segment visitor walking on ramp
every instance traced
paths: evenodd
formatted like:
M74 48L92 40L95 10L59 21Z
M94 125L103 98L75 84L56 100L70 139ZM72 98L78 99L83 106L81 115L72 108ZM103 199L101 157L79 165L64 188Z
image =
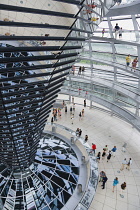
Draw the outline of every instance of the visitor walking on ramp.
M126 65L129 66L131 62L131 58L130 53L127 57L126 55Z
M138 58L137 57L133 60L132 65L132 70L134 70L134 73L138 62Z
M104 36L105 30L103 27L102 34L102 38Z
M115 31L115 39L117 39L117 36L119 32L120 28L118 25L118 23L116 23L116 25L114 29Z

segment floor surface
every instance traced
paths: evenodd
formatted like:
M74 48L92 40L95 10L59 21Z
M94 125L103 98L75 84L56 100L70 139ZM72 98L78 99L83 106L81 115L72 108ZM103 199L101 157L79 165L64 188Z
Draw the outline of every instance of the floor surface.
M102 190L100 182L98 185L97 191L93 201L89 210L140 210L140 135L138 131L130 125L124 121L118 118L106 113L99 111L95 109L89 109L89 107L85 108L81 105L76 105L74 117L74 122L72 125L69 109L71 105L67 104L68 112L66 115L63 108L62 113L62 118L56 122L74 130L78 127L82 129L82 135L83 137L87 134L89 137L88 143L91 145L93 143L97 144L97 149L96 154L100 151L101 153L106 143L111 150L115 145L117 148L116 156L111 158L110 162L107 163L106 158L100 161L99 166L99 171L103 170L106 172L108 179L105 190ZM126 169L120 172L121 164L124 158L128 159L131 158L133 162L130 171ZM120 198L120 185L124 182L126 182L127 186L124 192L124 198ZM113 181L115 177L118 177L119 183L113 194L112 187ZM81 121L79 121L79 112L84 108L85 112L85 115ZM83 99L75 98L73 102L83 104ZM127 145L126 152L122 152L122 146L126 141ZM65 97L60 95L60 99Z

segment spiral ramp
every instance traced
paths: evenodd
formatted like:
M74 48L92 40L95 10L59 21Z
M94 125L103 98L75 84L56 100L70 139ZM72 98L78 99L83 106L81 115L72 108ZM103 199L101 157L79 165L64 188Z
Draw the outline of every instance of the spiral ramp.
M83 50L80 55L79 61L75 65L75 75L72 73L65 83L65 88L63 85L62 91L65 95L67 93L71 96L86 98L90 101L90 107L92 108L98 107L98 103L103 111L109 111L111 115L115 115L121 118L129 123L134 127L140 131L140 124L139 111L140 105L139 101L140 73L140 46L139 39L140 35L139 24L139 1L134 1L129 4L123 4L119 6L116 5L110 9L108 13L104 17L102 22L92 36L84 42ZM114 28L117 22L121 28L122 26L122 38L119 38L119 33L116 39L115 32ZM131 61L129 66L126 65L126 56L130 53ZM84 66L85 70L83 74L79 75L79 66ZM137 56L138 62L136 68L133 68L132 63ZM104 28L104 34L101 33ZM130 12L133 10L133 13Z

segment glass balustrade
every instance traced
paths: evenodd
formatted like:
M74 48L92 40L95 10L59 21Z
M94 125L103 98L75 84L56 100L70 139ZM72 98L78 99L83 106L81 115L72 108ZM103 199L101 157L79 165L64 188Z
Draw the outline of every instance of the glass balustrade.
M136 102L131 98L117 91L115 91L111 88L105 87L103 85L99 85L93 84L93 85L89 83L76 81L71 81L71 85L69 87L70 90L78 92L79 91L84 92L88 92L89 96L90 94L101 98L105 100L107 100L116 104L121 107L126 109L134 114L135 114ZM64 85L63 90L65 86L66 89L67 88L69 81L65 81Z

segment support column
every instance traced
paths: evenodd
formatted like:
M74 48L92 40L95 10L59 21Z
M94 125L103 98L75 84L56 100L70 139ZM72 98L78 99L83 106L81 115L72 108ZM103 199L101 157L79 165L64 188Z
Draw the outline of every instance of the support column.
M131 15L134 27L135 35L137 43L139 40L139 30L138 23L136 19L135 15ZM137 47L138 57L138 67L140 70L140 47ZM136 105L135 116L139 116L139 104L137 101ZM139 71L139 75L138 88L138 92L140 92L140 73Z
M116 49L114 43L111 43L113 56L113 65L115 61L116 63L116 56L115 52L116 54ZM113 28L109 17L107 18L108 20L108 22L110 34L111 38L114 38L113 33ZM113 86L117 81L117 67L114 66L114 83ZM113 100L115 103L116 96L116 92L114 89L113 94Z
M90 110L92 108L92 104L91 95L90 98Z
M90 86L92 92L93 90L93 83L92 79L94 75L93 74L93 63L94 62L90 61L90 65L91 75L91 79ZM90 57L92 57L92 49L91 42L89 42L89 47ZM92 108L92 104L91 95L90 96L90 110Z

